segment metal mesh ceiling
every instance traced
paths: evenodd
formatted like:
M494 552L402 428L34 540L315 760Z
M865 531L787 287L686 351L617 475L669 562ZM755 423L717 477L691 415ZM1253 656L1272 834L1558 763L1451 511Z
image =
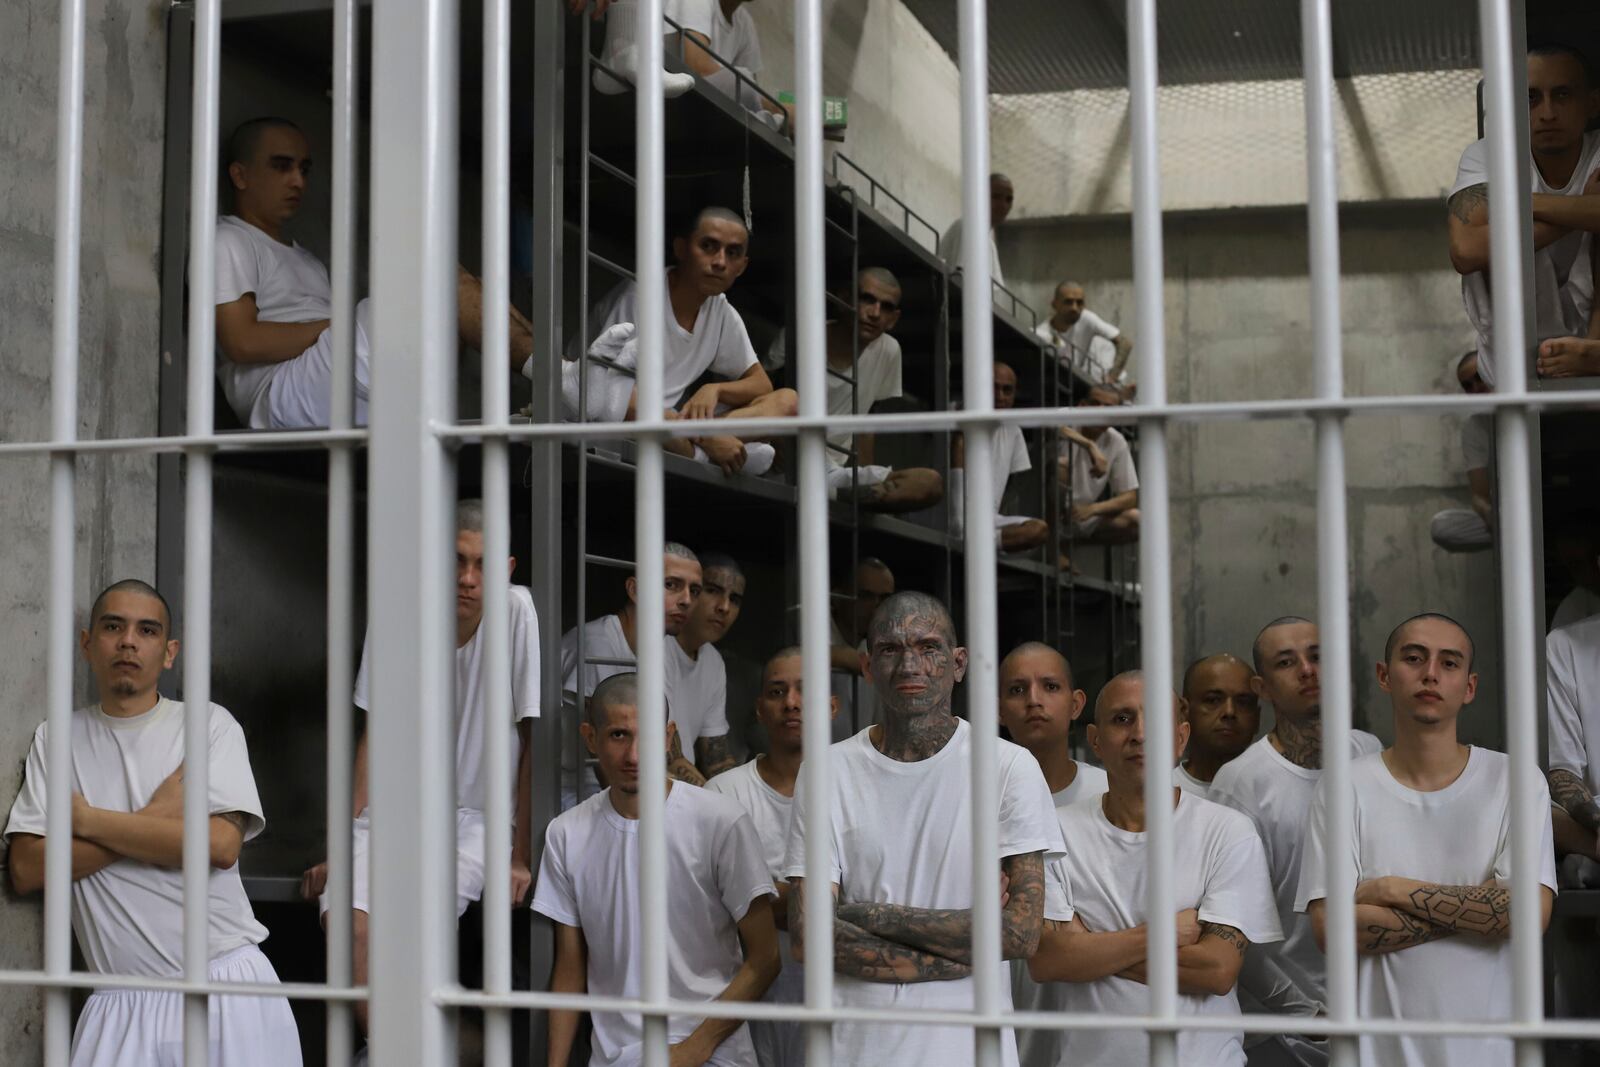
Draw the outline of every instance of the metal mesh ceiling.
M1125 7L1121 0L990 0L990 92L1001 94L1034 93L1120 86L1127 84ZM1159 0L1160 81L1169 84L1297 78L1302 73L1299 5L1289 0ZM1477 9L1473 0L1341 0L1333 5L1335 70L1338 76L1465 68L1478 66ZM904 0L948 54L957 55L957 0Z

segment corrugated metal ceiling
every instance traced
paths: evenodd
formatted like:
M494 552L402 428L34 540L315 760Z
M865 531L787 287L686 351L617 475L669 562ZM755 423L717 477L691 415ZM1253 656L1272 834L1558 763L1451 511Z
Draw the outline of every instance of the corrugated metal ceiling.
M990 91L1004 95L1121 86L1127 83L1125 5L1119 0L990 0ZM1165 84L1298 78L1302 73L1299 5L1291 0L1159 0L1160 80ZM1476 67L1478 63L1477 9L1473 0L1340 0L1333 4L1335 69L1338 76ZM905 0L906 4L952 57L957 53L957 0Z

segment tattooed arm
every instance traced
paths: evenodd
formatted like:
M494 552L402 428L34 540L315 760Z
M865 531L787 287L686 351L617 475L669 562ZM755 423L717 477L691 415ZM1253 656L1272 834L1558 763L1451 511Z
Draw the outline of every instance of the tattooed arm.
M1580 777L1569 770L1563 769L1551 769L1547 775L1552 802L1567 813L1581 826L1592 834L1600 833L1600 805Z
M1357 889L1357 904L1372 903L1392 908L1408 916L1425 921L1454 933L1467 934L1491 940L1509 940L1511 930L1510 889L1492 884L1473 886L1441 885L1397 877L1385 877L1361 883ZM1546 887L1541 887L1541 930L1547 927L1553 902L1553 892Z
M736 766L737 762L731 751L728 734L698 738L695 743L695 764L704 777L708 779Z
M1489 245L1489 190L1486 182L1460 189L1448 199L1449 252L1452 264L1459 273L1464 275L1488 269L1490 260ZM1545 247L1569 232L1566 226L1536 218L1533 224L1534 249Z
M964 965L971 966L971 909L927 909L884 903L845 904L838 911L838 917L880 938L937 955ZM1044 890L1042 852L1005 857L1001 865L1007 880L1008 897L1002 911L1002 954L1004 959L1025 959L1034 955L1040 942Z
M1413 947L1453 935L1454 931L1413 916L1399 909L1380 905L1357 903L1355 911L1356 944L1358 956L1380 955ZM1326 900L1320 899L1310 902L1307 912L1318 945L1326 953Z
M934 954L909 947L874 935L849 922L841 920L836 909L833 926L835 973L868 981L906 983L951 980L971 976L971 967ZM794 960L804 962L805 917L804 913L805 887L803 878L791 878L788 924ZM835 883L832 889L836 901L839 888Z
M1235 987L1249 941L1238 929L1224 924L1199 921L1195 909L1179 913L1178 927L1177 982L1179 992L1188 995L1226 995ZM1136 962L1118 972L1119 976L1143 984L1148 984L1147 954L1143 954Z
M674 729L671 734L667 760L667 772L669 777L675 780L698 786L705 786L706 776L702 775L691 761L684 756L679 735Z

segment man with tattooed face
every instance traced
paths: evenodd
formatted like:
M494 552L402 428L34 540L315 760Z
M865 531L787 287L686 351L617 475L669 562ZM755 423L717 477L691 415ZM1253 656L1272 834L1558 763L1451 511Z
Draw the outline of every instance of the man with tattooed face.
M1274 729L1216 771L1208 798L1241 812L1253 819L1264 845L1284 940L1274 945L1252 947L1240 980L1241 989L1276 1012L1311 1016L1326 1009L1325 961L1305 917L1295 911L1295 895L1299 885L1305 817L1322 772L1322 737L1320 695L1320 640L1317 625L1304 617L1286 616L1266 624L1253 644L1254 690L1262 702L1273 706ZM1326 1046L1288 1037L1250 1048L1252 1063L1295 1063L1315 1067L1327 1062ZM1382 743L1369 732L1351 731L1352 757L1377 752Z
M939 600L921 593L898 593L884 600L868 625L862 671L876 693L882 722L832 746L832 822L810 831L829 835L834 864L831 891L835 897L834 958L839 1003L852 1007L965 1011L973 1009L971 789L969 725L952 714L952 692L966 671L968 651L958 646L951 617ZM1037 948L1044 912L1044 863L1063 854L1048 787L1037 763L1025 749L1000 740L997 767L1002 897L1001 938L1004 959L1028 958ZM906 1064L918 1067L967 1067L975 1062L975 1041L970 1028L838 1024L833 1029L833 1061L842 1064ZM791 884L789 925L794 957L803 960L806 824L803 776L795 800L784 871ZM1003 1064L1016 1067L1015 1038L1007 1030L1002 1039Z
M1326 841L1327 782L1319 787L1307 820L1305 851L1296 907L1308 914L1319 945L1324 945L1329 868L1339 862L1354 867L1356 948L1359 955L1357 1012L1360 1017L1487 1022L1509 1020L1512 1006L1511 912L1511 770L1509 756L1458 742L1457 719L1476 694L1472 639L1456 621L1430 612L1404 621L1391 634L1375 675L1394 708L1395 745L1354 761L1349 769L1354 802L1353 848L1345 855L1328 855ZM1361 1038L1362 1062L1397 1067L1510 1067L1514 1053L1510 1039L1381 1035ZM1539 842L1541 931L1548 925L1556 886L1548 787L1530 768L1528 800L1542 816Z

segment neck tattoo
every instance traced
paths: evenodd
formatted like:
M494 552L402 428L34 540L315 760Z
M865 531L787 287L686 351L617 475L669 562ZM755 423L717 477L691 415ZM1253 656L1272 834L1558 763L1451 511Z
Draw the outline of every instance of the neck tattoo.
M1322 766L1322 738L1320 713L1313 713L1300 723L1286 717L1281 717L1276 724L1274 731L1284 758L1303 768L1320 770Z

